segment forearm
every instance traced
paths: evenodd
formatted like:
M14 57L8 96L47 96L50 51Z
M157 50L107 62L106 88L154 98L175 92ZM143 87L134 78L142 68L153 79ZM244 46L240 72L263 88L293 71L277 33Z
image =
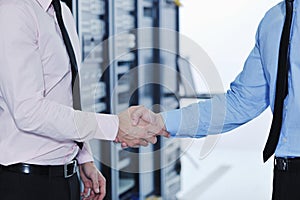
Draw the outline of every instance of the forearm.
M262 111L266 109L267 105L267 100L263 99L255 102L249 99L245 99L240 96L237 97L235 93L230 91L226 94L222 94L214 96L213 98L208 100L199 102L183 108L172 111L162 113L165 123L167 131L170 132L173 137L191 137L196 138L205 137L206 135L217 134L227 132L240 126L246 123L250 120L259 115Z
M23 104L19 109L14 111L15 121L19 129L20 129L30 134L36 134L63 141L69 139L79 141L86 141L92 139L114 140L116 136L118 128L118 120L117 116L76 111L73 108L47 100L42 99L38 101L32 100Z

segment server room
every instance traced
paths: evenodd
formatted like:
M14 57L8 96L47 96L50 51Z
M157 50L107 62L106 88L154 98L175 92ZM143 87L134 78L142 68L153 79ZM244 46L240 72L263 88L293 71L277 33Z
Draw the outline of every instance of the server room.
M268 0L256 1L244 0L214 1L192 0L0 0L0 152L0 200L222 200L299 200L300 170L299 119L298 87L295 80L299 69L300 58L296 54L300 39L298 13L300 7L297 0Z

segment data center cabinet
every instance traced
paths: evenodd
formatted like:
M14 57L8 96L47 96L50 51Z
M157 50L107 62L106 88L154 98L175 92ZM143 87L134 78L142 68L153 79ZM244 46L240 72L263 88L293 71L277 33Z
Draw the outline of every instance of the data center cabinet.
M109 6L109 37L108 41L109 45L109 79L110 89L109 93L110 99L110 113L116 114L128 108L130 105L137 104L137 97L135 94L135 89L137 86L137 74L134 69L137 65L137 54L136 50L137 42L136 36L134 32L137 26L136 5L136 0L116 0L112 1L106 1ZM106 199L138 199L139 190L138 165L138 149L122 149L119 144L104 142L102 144L102 163L103 171L108 181L107 195Z
M176 32L178 31L178 9L173 0L78 0L66 2L72 5L72 10L77 23L77 27L82 50L82 61L80 73L81 77L81 94L83 110L91 112L117 114L132 105L142 104L156 112L178 108L179 104L176 97L178 92L177 60L179 48L179 43ZM107 192L106 199L117 200L139 200L158 199L171 200L176 199L176 194L180 189L180 141L174 140L159 138L158 143L147 147L122 149L118 143L99 141L90 141L96 164L103 173L107 181Z
M157 54L154 61L160 64L158 69L160 86L154 93L154 105L159 105L159 108L154 108L155 111L163 111L172 110L179 107L179 86L177 61L179 57L179 38L178 34L179 28L179 9L173 0L162 0L157 2L158 6L158 17L156 20L155 27L158 27L157 35L155 39L155 47L158 47ZM181 153L180 144L180 140L176 139L170 139L160 138L160 139L154 148L155 156L154 162L156 167L161 168L155 172L155 183L156 187L154 191L158 192L162 199L172 200L176 200L176 195L180 189L180 178L181 164L180 159Z
M66 4L71 8L77 26L77 30L79 38L81 51L81 55L79 55L81 59L80 68L81 92L81 96L82 110L90 112L101 113L107 113L109 103L107 97L109 86L109 76L106 72L108 59L108 55L106 51L108 45L104 42L109 34L108 30L107 9L107 5L105 1L99 0L76 0L78 1L65 0ZM97 167L101 168L101 142L97 140L90 141L95 161Z

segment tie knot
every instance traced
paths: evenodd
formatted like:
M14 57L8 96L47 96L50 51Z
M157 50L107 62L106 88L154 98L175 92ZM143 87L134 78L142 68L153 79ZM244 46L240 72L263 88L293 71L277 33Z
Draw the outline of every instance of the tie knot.
M59 13L60 15L61 11L61 7L60 0L52 0L52 4L54 9L57 14Z
M293 3L294 0L286 0L286 2L291 3Z

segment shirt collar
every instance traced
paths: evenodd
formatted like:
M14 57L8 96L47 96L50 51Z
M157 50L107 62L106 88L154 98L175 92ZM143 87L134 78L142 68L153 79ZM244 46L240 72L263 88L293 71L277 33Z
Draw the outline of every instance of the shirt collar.
M52 0L36 0L44 10L45 11L47 11L49 8L51 4Z

